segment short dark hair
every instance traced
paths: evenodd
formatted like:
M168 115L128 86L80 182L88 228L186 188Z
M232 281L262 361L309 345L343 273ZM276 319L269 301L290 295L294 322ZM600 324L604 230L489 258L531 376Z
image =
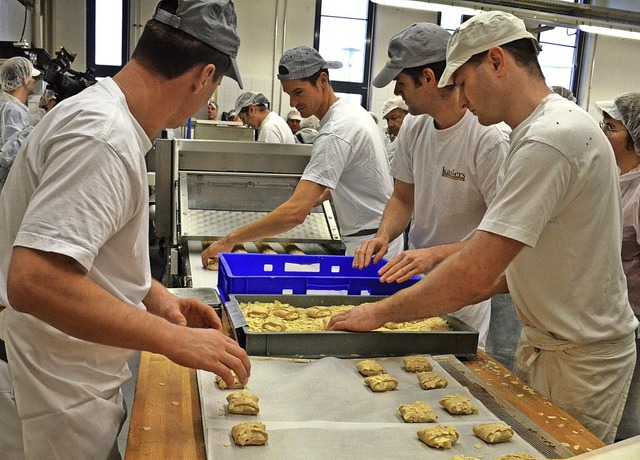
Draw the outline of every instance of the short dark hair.
M433 71L435 78L439 81L441 78L446 66L446 61L440 61L428 64L420 66L402 69L404 70L401 71L411 77L416 87L421 86L420 79L425 69L429 68Z
M221 79L229 69L231 65L230 57L224 53L206 44L184 32L166 25L153 19L148 21L133 53L132 58L163 78L170 79L179 77L198 65L214 64L216 68L213 78L214 81ZM162 2L165 10L175 13L177 6L177 2Z
M544 81L545 78L538 60L538 52L532 40L528 38L523 38L499 46L512 55L518 66L525 68ZM477 54L471 57L468 62L476 66L483 60L488 53L488 49L487 51Z

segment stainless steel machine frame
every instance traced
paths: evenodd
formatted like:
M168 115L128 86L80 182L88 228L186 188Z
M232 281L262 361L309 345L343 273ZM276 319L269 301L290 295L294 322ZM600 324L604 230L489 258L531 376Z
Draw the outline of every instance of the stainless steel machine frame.
M155 234L172 248L172 256L168 263L170 273L183 275L180 261L171 259L180 258L188 240L213 240L225 235L231 229L251 221L272 210L291 196L310 158L311 146L302 144L274 144L249 141L157 139L155 149ZM330 202L326 202L314 210L304 223L293 230L277 237L263 240L314 243L325 245L338 254L344 246ZM224 222L230 219L234 222Z

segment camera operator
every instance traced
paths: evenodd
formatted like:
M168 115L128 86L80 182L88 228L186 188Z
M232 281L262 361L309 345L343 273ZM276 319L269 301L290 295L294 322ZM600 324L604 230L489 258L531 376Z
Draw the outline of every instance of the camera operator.
M26 57L14 57L7 60L0 68L0 85L2 92L0 99L0 193L15 158L24 140L31 131L36 121L30 113L26 104L29 96L34 93L35 79L40 73Z

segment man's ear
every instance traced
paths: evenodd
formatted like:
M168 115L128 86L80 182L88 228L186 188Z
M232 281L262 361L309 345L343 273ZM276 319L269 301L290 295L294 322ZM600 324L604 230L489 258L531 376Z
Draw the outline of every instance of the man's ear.
M216 68L214 64L210 63L201 68L200 72L196 76L195 88L195 92L198 92L204 88L205 88L209 81L213 82L213 77L215 73Z
M503 48L499 47L493 47L488 50L486 58L490 64L493 71L498 73L498 75L502 76L506 68L506 53Z
M432 69L430 68L424 68L423 71L422 75L424 78L427 85L433 84L437 84L437 79L436 81L435 75Z

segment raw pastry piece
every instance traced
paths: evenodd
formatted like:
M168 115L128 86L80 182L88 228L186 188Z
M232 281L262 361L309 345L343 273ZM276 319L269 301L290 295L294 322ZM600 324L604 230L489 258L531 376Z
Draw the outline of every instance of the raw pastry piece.
M462 455L455 455L452 460L480 460L479 458L475 457L470 457Z
M249 445L264 445L268 439L268 435L265 424L258 422L243 422L232 427L231 432L233 438L236 445L242 446Z
M229 413L248 415L254 415L258 414L259 410L258 402L260 398L245 389L240 392L233 393L227 396L228 408Z
M218 257L216 257L209 259L209 261L207 263L207 269L211 271L218 271L219 267L219 262Z
M388 374L378 374L370 377L366 377L364 381L366 385L370 387L372 391L377 392L384 392L388 391L395 390L398 384L398 380Z
M417 378L420 385L423 390L426 390L438 388L445 388L448 384L448 380L444 377L434 372L417 372Z
M279 309L273 310L273 315L288 321L294 321L298 319L299 319L300 315L295 309L291 308L283 308Z
M432 371L432 365L425 356L409 356L403 358L404 369L408 372L414 372L412 373L421 372Z
M314 307L310 307L305 309L305 312L308 317L313 318L319 318L323 317L330 316L332 315L332 311L329 307L315 306Z
M446 449L451 448L453 444L455 444L459 437L458 433L454 427L449 425L437 425L435 426L423 428L417 431L417 434L420 440L431 447Z
M511 427L503 423L481 423L473 427L473 431L475 435L484 441L491 444L509 441L508 440L515 434Z
M238 244L234 245L231 252L234 253L247 253L247 251L244 246L244 244Z
M270 316L265 319L262 325L262 329L265 331L274 332L281 332L286 330L286 326L281 318L274 316Z
M249 317L267 318L269 315L269 311L268 307L261 305L254 305L246 312L246 316Z
M234 380L233 384L229 387L226 383L220 376L216 375L215 380L219 388L224 390L225 389L240 389L244 388L243 384L240 382L234 372L232 371L233 376Z
M254 244L259 252L265 254L277 254L277 253L268 243L260 242L255 242Z
M537 460L536 458L527 453L522 452L520 453L508 454L500 456L495 458L495 460Z
M382 374L386 374L386 371L380 363L375 360L371 359L367 359L357 362L356 366L358 370L362 375L367 377Z
M468 397L459 395L449 395L451 396L446 396L438 402L443 406L445 410L451 414L456 415L467 415L471 414L478 413L478 408L470 401Z
M285 252L289 254L300 255L304 255L305 253L296 245L292 243L281 243L281 245L285 251Z
M437 421L437 416L429 404L422 401L417 401L412 404L403 404L399 406L398 410L405 422L410 423L425 423Z

